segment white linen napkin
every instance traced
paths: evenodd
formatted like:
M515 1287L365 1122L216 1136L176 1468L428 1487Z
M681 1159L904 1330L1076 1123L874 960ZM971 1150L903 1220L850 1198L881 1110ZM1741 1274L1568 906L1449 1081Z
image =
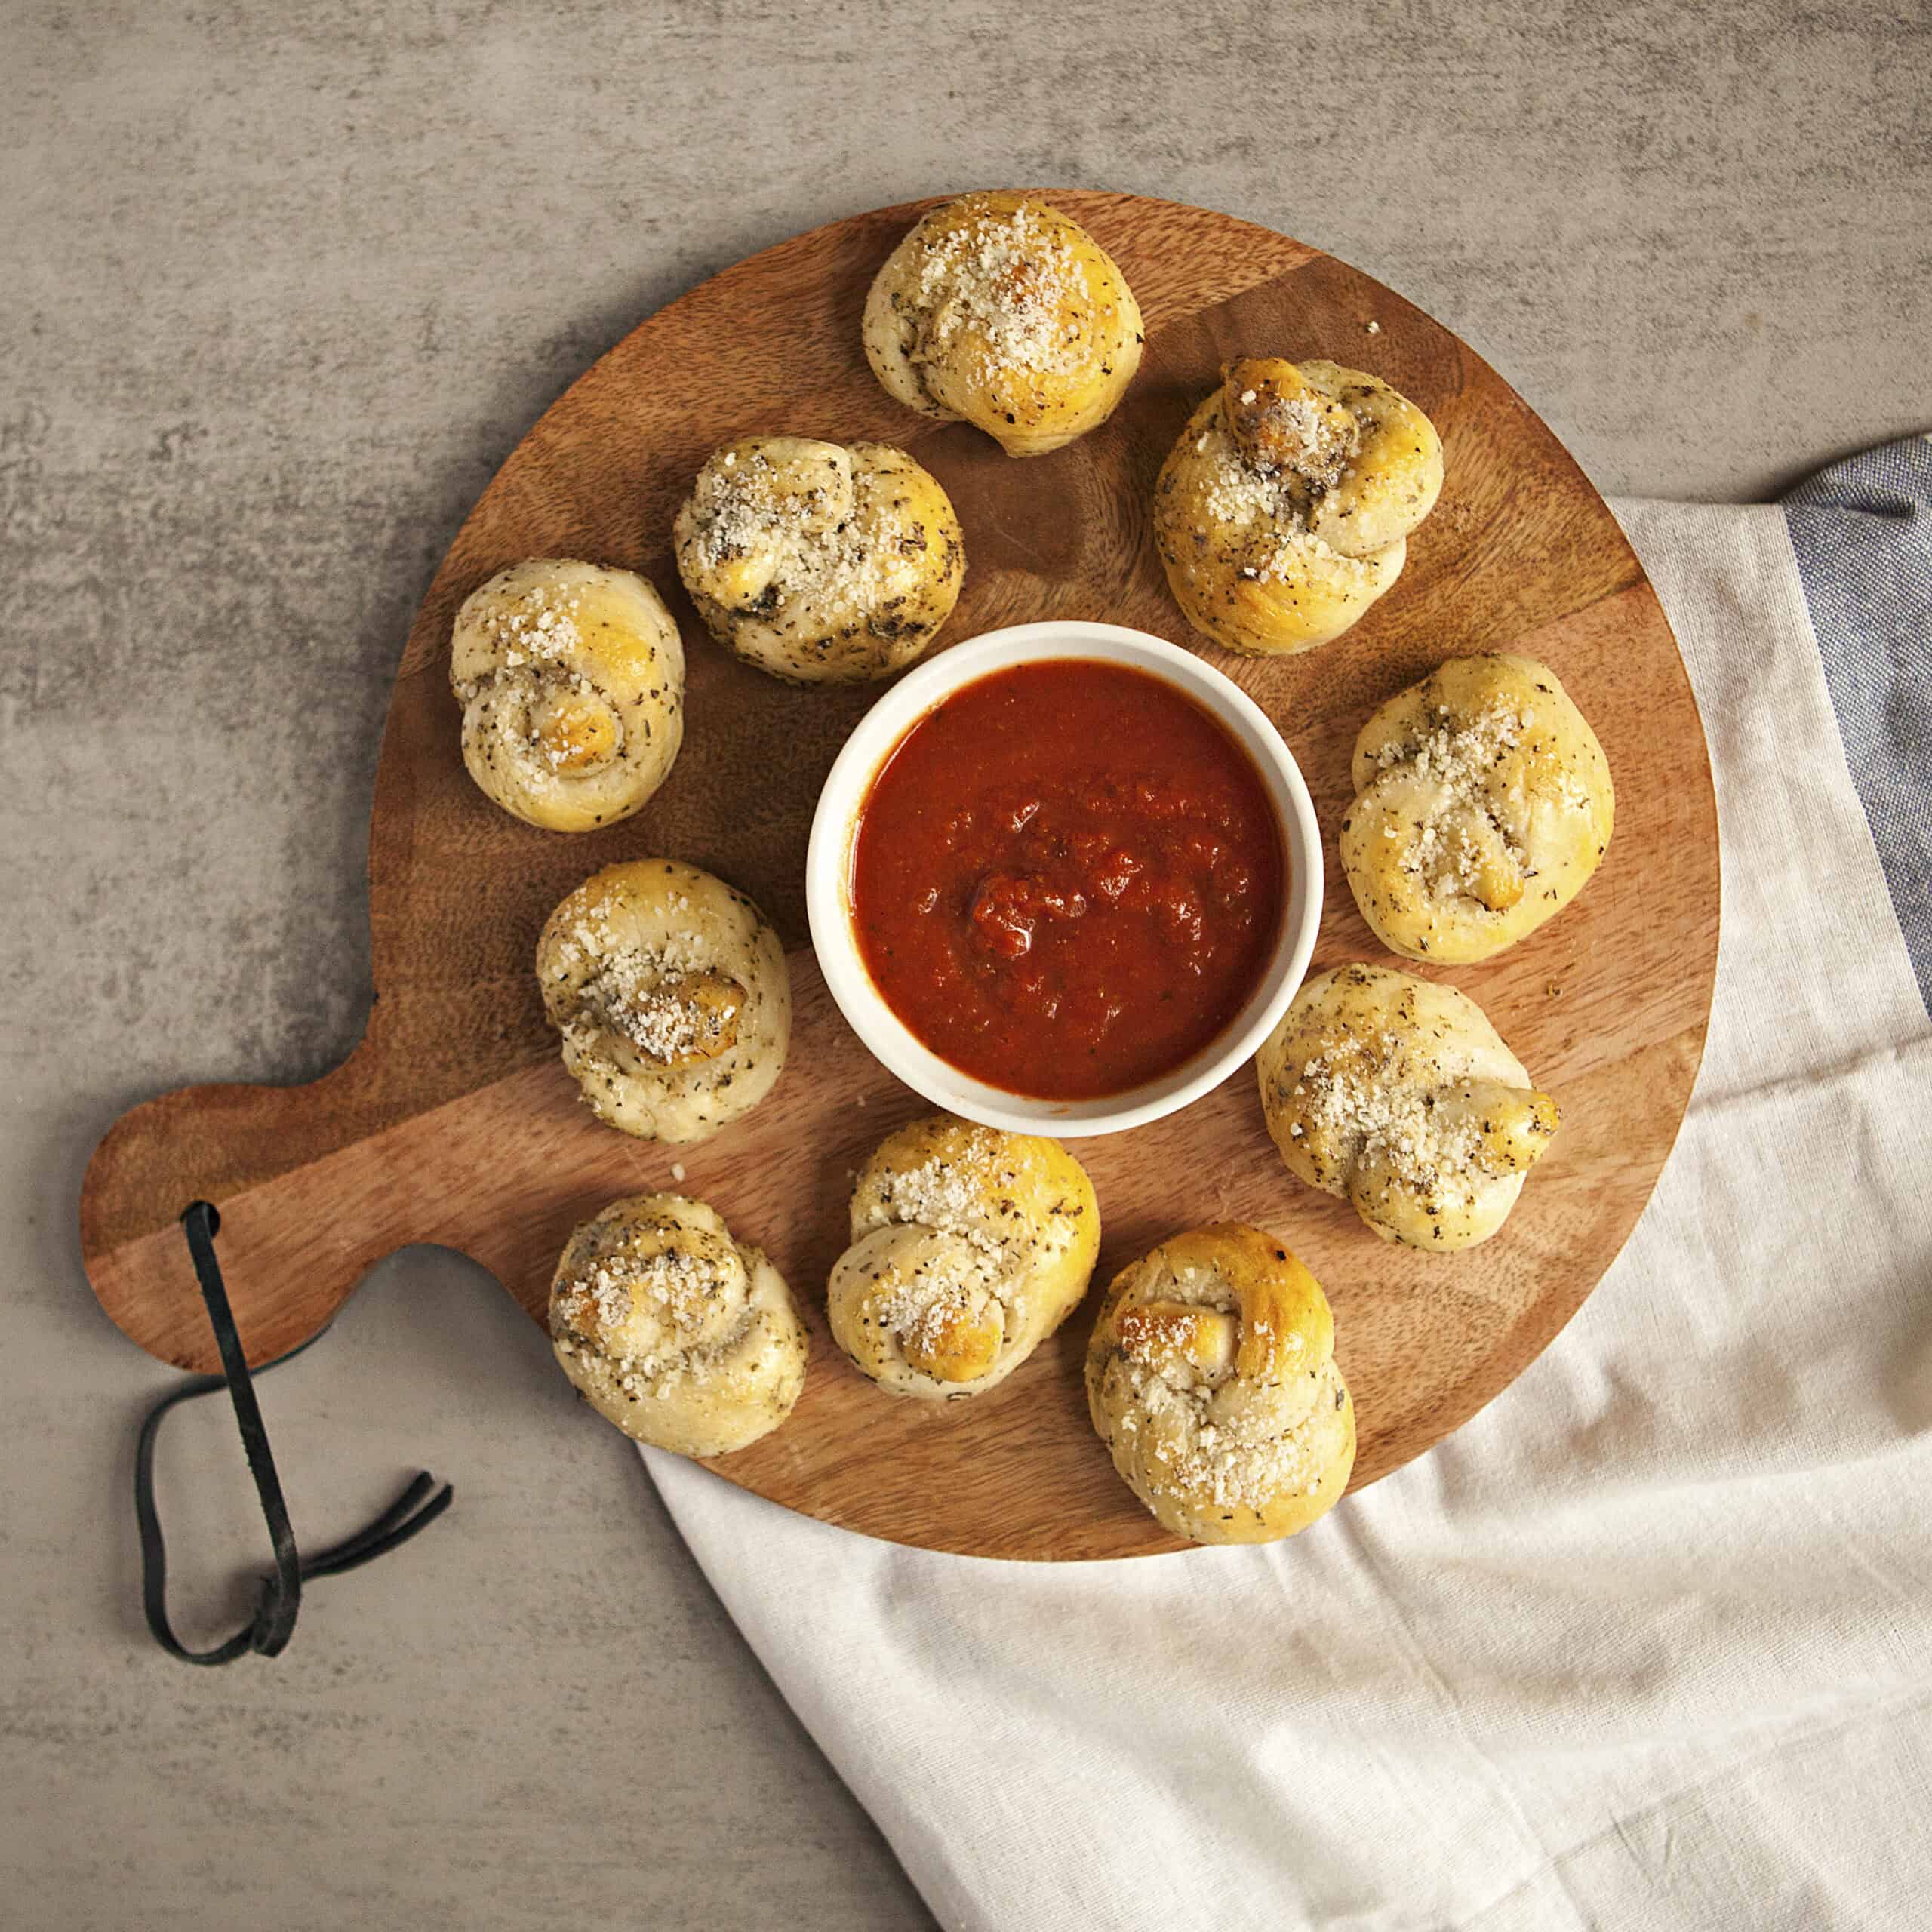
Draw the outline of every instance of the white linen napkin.
M1932 1032L1844 747L1783 510L1628 503L1617 508L1678 630L1709 734L1717 778L1725 900L1715 1007L1703 1069L1681 1141L1631 1244L1575 1321L1512 1389L1438 1447L1284 1544L1098 1564L1011 1565L908 1550L841 1533L738 1491L689 1463L647 1451L648 1463L689 1545L771 1675L890 1841L943 1925L977 1932L1256 1927L1712 1927L1712 1932L1932 1924Z

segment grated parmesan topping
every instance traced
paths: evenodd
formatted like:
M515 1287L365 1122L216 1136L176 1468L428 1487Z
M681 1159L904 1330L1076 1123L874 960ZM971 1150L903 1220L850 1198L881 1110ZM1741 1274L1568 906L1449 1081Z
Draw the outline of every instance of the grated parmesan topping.
M574 754L568 742L546 743L536 698L545 694L558 697L565 694L611 711L606 696L572 662L585 644L577 618L582 600L575 592L557 595L550 586L538 582L511 597L500 593L485 599L476 619L500 662L490 672L458 683L456 694L465 707L509 673L527 672L528 678L511 681L515 724L498 717L523 755L555 775ZM539 681L537 692L531 691L529 678Z
M1537 721L1535 709L1527 706L1518 712L1499 702L1460 724L1453 721L1447 706L1437 706L1438 724L1417 739L1404 739L1379 749L1375 758L1383 770L1399 763L1412 763L1418 776L1437 777L1453 791L1474 794L1508 752L1517 749ZM1589 793L1568 766L1552 755L1537 758L1534 777L1539 788L1554 789L1567 804L1588 808ZM1554 739L1529 746L1530 754L1555 752ZM1512 774L1512 792L1521 783Z
M962 1324L982 1323L992 1308L998 1308L998 1284L980 1257L974 1257L977 1265L967 1278L924 1268L897 1284L893 1293L880 1303L875 1312L883 1324L906 1346L915 1346L930 1356Z
M1300 520L1280 473L1255 467L1243 460L1232 438L1223 432L1218 432L1217 460L1202 497L1203 506L1217 524L1238 528ZM1197 447L1215 448L1217 432L1211 429L1204 434Z
M512 597L485 597L475 620L502 662L489 676L469 679L457 692L465 703L503 670L524 670L526 666L552 674L582 694L592 691L589 681L562 663L583 646L583 632L577 629L577 596L553 595L547 583L533 583Z
M1211 535L1232 532L1247 541L1250 559L1241 569L1243 577L1262 583L1296 581L1303 577L1310 562L1323 562L1345 569L1371 570L1372 564L1339 554L1308 528L1308 514L1321 495L1346 476L1346 462L1305 474L1301 469L1278 469L1251 462L1225 426L1216 424L1196 439L1196 454L1210 457L1211 466L1200 500ZM1284 412L1303 412L1312 423L1326 426L1326 414L1306 398L1285 398L1278 406ZM1318 474L1328 479L1312 487Z
M1017 1187L1020 1177L1011 1168L944 1160L934 1156L914 1167L892 1169L876 1175L879 1211L886 1223L924 1227L948 1237L966 1251L954 1251L955 1269L918 1270L884 1300L878 1312L884 1326L906 1344L917 1343L931 1352L949 1327L984 1318L989 1300L997 1303L1011 1324L1025 1321L1026 1263L1038 1245L1027 1224L999 1191ZM1013 1223L1010 1233L1002 1226L1002 1214Z
M639 1309L657 1315L673 1329L689 1334L701 1325L722 1282L719 1271L685 1251L669 1248L641 1257L621 1253L598 1258L566 1293L565 1312L576 1322L594 1306L597 1327L608 1331L620 1328Z
M1399 1078L1401 1043L1386 1033L1377 1046L1354 1038L1304 1062L1292 1091L1310 1125L1325 1138L1358 1146L1360 1158L1385 1162L1405 1182L1427 1189L1445 1175L1466 1170L1474 1161L1479 1140L1473 1124L1466 1118L1452 1118L1436 1105L1436 1092Z
M1364 437L1361 418L1353 411L1307 392L1289 396L1276 396L1263 406L1257 434L1262 438L1252 462L1258 470L1279 476L1303 503L1326 494L1341 481L1361 450ZM1252 403L1255 392L1243 392L1242 404ZM1277 461L1277 455L1286 455L1289 460Z
M808 598L872 611L916 589L918 557L860 528L853 493L868 486L866 478L846 476L844 491L825 485L804 491L784 487L777 467L761 451L741 463L729 452L723 466L708 470L694 498L693 549L700 566L709 571L750 558L770 568L767 581L784 599Z
M664 1062L691 1053L702 1038L700 1015L691 1004L678 998L675 989L662 986L643 997L609 1003L606 1010L609 1023L645 1053Z
M1378 765L1385 769L1395 763L1411 763L1419 777L1436 777L1453 789L1466 791L1475 788L1503 756L1519 744L1526 721L1519 715L1498 704L1460 724L1449 721L1447 706L1438 706L1438 723L1417 740L1405 739L1382 748L1376 755Z
M924 316L926 355L936 361L954 354L968 332L980 339L983 374L1015 368L1032 374L1069 374L1082 368L1088 352L1081 314L1088 294L1084 271L1066 237L1023 203L1008 217L983 218L943 234L925 247L916 293Z
M1522 878L1534 878L1539 871L1529 848L1533 802L1553 803L1563 811L1587 815L1593 808L1590 792L1558 751L1556 737L1533 738L1537 715L1531 706L1515 709L1499 700L1474 716L1459 720L1441 704L1429 728L1377 749L1374 759L1380 771L1404 770L1429 788L1421 802L1407 796L1382 829L1383 838L1402 842L1401 868L1431 891L1469 900L1489 910L1496 905L1483 889L1494 878L1499 849Z
M1435 789L1426 817L1417 821L1408 811L1383 827L1385 838L1407 841L1403 869L1457 896L1477 900L1488 855L1476 828L1491 826L1511 859L1525 872L1533 872L1525 848L1495 805L1498 801L1510 808L1509 817L1521 822L1524 801L1520 776L1513 774L1503 799L1497 801L1490 787L1497 768L1519 744L1531 719L1500 705L1494 706L1461 723L1449 720L1447 707L1438 706L1438 722L1417 739L1404 739L1381 747L1374 755L1380 771L1401 766Z
M1287 1496L1318 1492L1323 1472L1300 1429L1269 1433L1260 1414L1251 1410L1236 1422L1218 1423L1210 1419L1214 1388L1205 1383L1182 1388L1140 1364L1124 1364L1130 1389L1141 1414L1130 1407L1118 1425L1131 1436L1145 1426L1158 1435L1171 1482L1200 1505L1263 1511Z
M655 1058L663 1060L691 1051L704 1038L704 1016L680 991L692 976L710 970L713 964L710 947L697 933L674 931L648 946L620 941L609 921L616 903L608 897L588 909L555 951L552 977L561 983L583 975L575 988L578 1009L562 1023L580 1048L592 1045L599 1031L616 1032ZM689 914L689 898L681 895L668 903L669 912Z
M558 1297L558 1308L567 1324L605 1355L618 1386L628 1395L666 1397L681 1381L703 1382L743 1325L746 1314L728 1294L728 1273L712 1258L671 1247L641 1257L622 1251L595 1258Z
M958 1165L932 1158L915 1168L893 1171L881 1177L881 1206L888 1220L926 1226L957 1238L991 1261L1004 1260L1008 1252L1007 1244L989 1231L984 1220L983 1183ZM1011 1185L1017 1177L1009 1174L991 1177L995 1185Z
M491 641L500 651L506 668L550 663L577 651L583 641L575 618L581 602L576 594L554 598L549 587L540 583L531 586L512 598L494 600L483 622Z
M1485 854L1472 832L1466 817L1424 820L1403 857L1403 870L1422 878L1437 891L1447 890L1454 896L1480 901L1480 888L1484 880ZM1401 838L1401 828L1392 824L1385 828L1384 837Z

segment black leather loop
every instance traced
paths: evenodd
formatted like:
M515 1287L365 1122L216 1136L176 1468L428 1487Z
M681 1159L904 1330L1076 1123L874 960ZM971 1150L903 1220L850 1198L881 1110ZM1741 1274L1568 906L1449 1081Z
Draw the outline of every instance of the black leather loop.
M182 1662L205 1666L223 1665L249 1651L272 1657L285 1649L293 1632L305 1580L355 1568L408 1540L450 1506L454 1489L419 1472L392 1506L361 1531L331 1548L304 1558L299 1552L214 1245L220 1217L211 1203L197 1201L180 1217L224 1373L221 1376L196 1377L163 1398L143 1420L137 1441L134 1494L142 1552L143 1607L149 1630L162 1647ZM263 1583L251 1623L219 1645L198 1653L185 1647L173 1632L166 1611L166 1552L154 1494L154 1461L160 1423L176 1405L227 1389L272 1546L275 1570ZM311 1347L319 1335L256 1372L266 1373Z

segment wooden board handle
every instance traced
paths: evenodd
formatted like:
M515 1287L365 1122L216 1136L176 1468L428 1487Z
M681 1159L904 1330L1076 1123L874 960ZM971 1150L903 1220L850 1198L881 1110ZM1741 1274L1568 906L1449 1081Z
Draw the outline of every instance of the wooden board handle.
M109 1317L146 1350L183 1368L214 1373L216 1355L177 1221L195 1198L210 1199L222 1214L221 1260L251 1364L274 1358L321 1331L375 1263L409 1244L444 1244L488 1268L540 1324L546 1319L548 1281L570 1230L619 1195L681 1188L738 1206L800 1281L821 1279L841 1240L845 1186L795 1171L791 1150L820 1147L839 1174L862 1157L856 1141L923 1106L873 1062L838 1017L808 949L789 955L795 1016L792 1061L777 1094L752 1121L697 1149L645 1143L608 1130L584 1106L550 1039L512 1054L513 1072L436 1106L401 1106L373 1078L397 1058L374 1029L344 1066L308 1086L223 1085L181 1089L136 1108L118 1122L97 1148L82 1186L82 1254L91 1284Z
M82 1249L90 1280L109 1315L149 1352L185 1369L214 1373L217 1358L176 1217L195 1197L212 1200L222 1214L221 1257L251 1364L274 1358L321 1331L375 1263L411 1243L445 1243L485 1262L504 1260L486 1226L515 1177L493 1168L484 1200L478 1150L528 1143L531 1120L559 1112L574 1127L560 1068L536 1066L436 1109L368 1129L377 1106L355 1060L306 1087L223 1085L181 1089L134 1109L111 1129L91 1161L82 1203ZM541 1284L505 1277L534 1315L542 1312ZM130 1198L140 1201L146 1218L139 1232L118 1232ZM300 1164L276 1171L278 1152L294 1146L304 1149ZM518 1084L537 1090L527 1103Z

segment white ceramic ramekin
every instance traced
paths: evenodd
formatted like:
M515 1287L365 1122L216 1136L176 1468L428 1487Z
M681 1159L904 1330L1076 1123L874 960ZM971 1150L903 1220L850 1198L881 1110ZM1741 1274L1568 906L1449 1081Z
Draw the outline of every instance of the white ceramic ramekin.
M1070 1137L1100 1135L1137 1126L1178 1110L1217 1085L1248 1060L1283 1014L1305 975L1317 934L1324 887L1321 843L1311 801L1294 759L1263 712L1229 678L1192 653L1152 635L1106 623L1057 620L997 630L950 648L912 671L881 698L852 733L828 777L817 806L806 863L809 928L825 980L841 1012L872 1052L891 1072L937 1106L993 1128ZM973 1079L933 1053L899 1020L877 990L862 959L852 918L851 878L857 824L875 773L917 720L965 684L1020 663L1059 659L1106 661L1149 672L1189 696L1216 717L1254 760L1275 805L1287 862L1287 895L1275 952L1254 995L1220 1037L1189 1061L1151 1083L1100 1099L1056 1101L1016 1094Z

